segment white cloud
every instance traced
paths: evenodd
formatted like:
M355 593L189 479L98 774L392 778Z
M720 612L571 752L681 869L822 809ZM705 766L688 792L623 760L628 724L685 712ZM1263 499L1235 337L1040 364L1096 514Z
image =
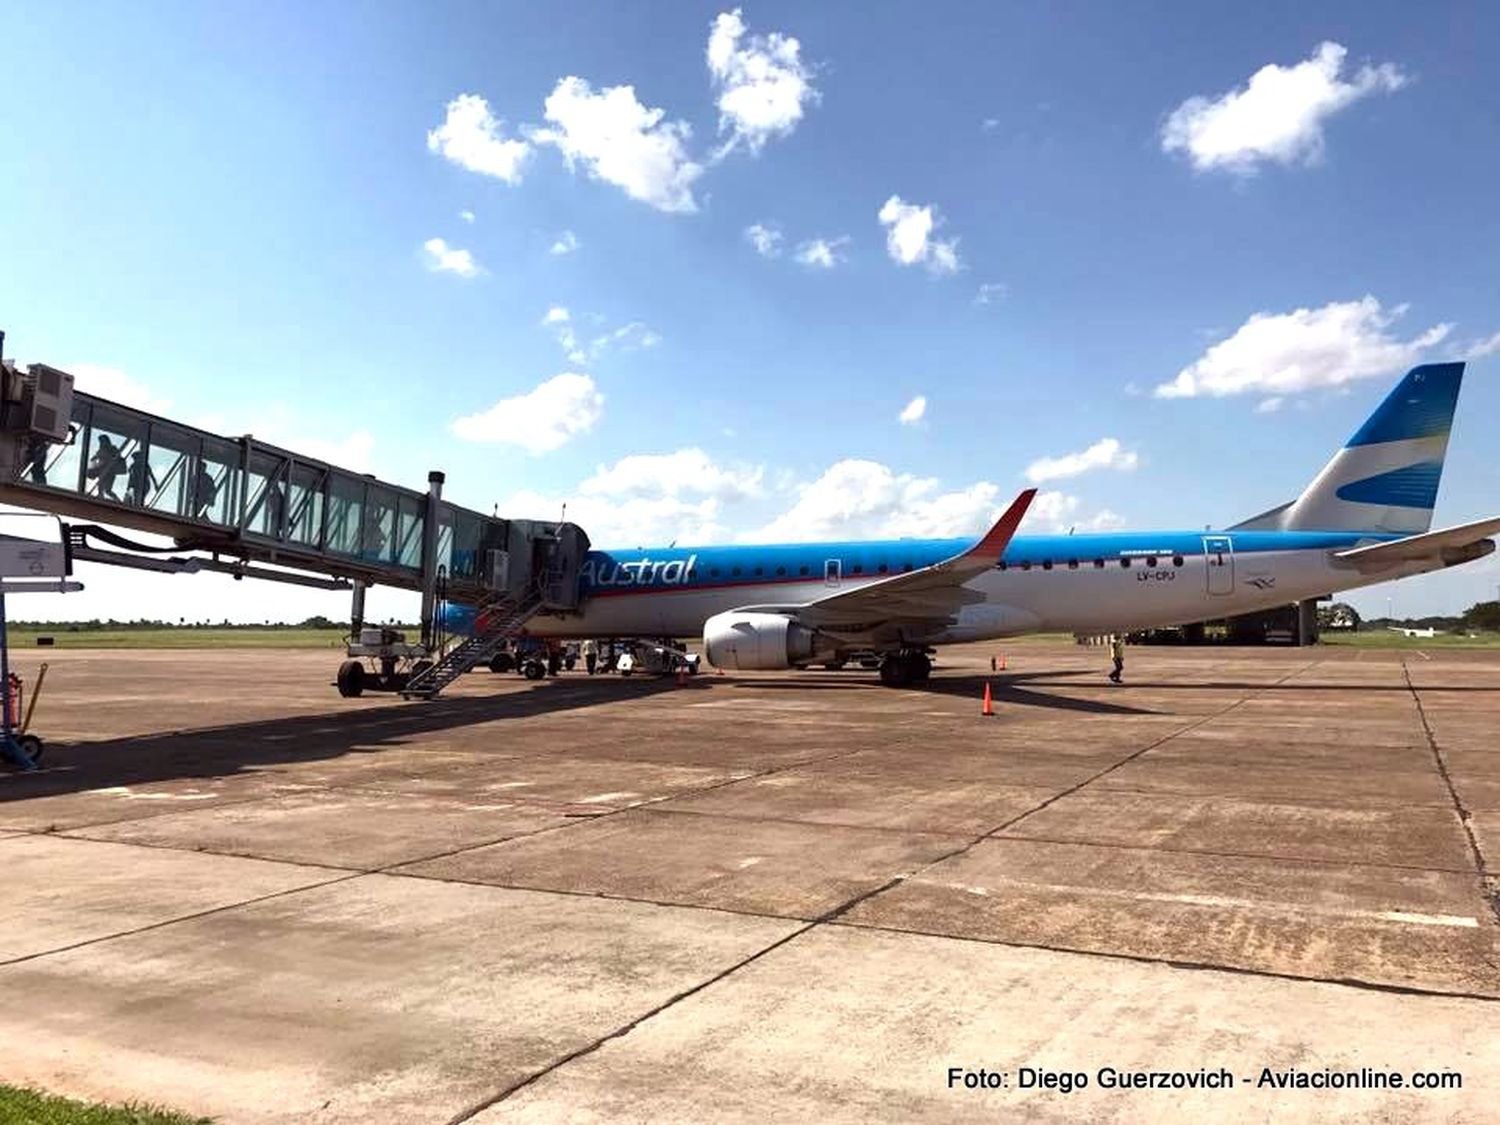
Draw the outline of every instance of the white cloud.
M664 121L664 110L642 106L631 86L608 87L596 94L586 80L572 76L561 79L544 103L544 115L553 128L535 130L533 140L558 147L572 169L581 165L591 177L618 186L631 197L666 212L694 212L698 207L691 188L704 169L689 158L684 144L692 130L682 121Z
M990 482L979 482L959 491L942 492L936 479L896 473L886 466L869 460L847 459L835 463L816 480L802 486L791 508L765 525L739 537L750 542L813 541L846 538L967 535L981 529L995 508L1000 489Z
M549 253L556 256L562 256L570 254L576 251L581 244L572 230L564 230L551 245Z
M444 239L435 237L426 241L423 245L427 267L434 272L449 272L465 278L472 278L482 272L469 250L450 247Z
M563 306L557 305L549 308L541 321L542 326L552 329L559 345L570 362L581 364L596 360L610 349L629 351L652 348L660 344L662 337L643 322L633 321L597 336L586 345L579 339L569 310Z
M812 85L812 70L801 60L799 40L778 32L747 36L740 8L718 14L712 25L706 51L707 63L714 86L718 89L719 131L729 136L715 157L720 158L742 142L753 153L757 153L769 139L790 134L801 120L806 106L817 101L819 95Z
M908 402L898 416L898 420L901 424L908 425L918 423L925 415L928 400L922 395L917 395Z
M616 347L627 351L653 348L660 344L661 336L642 322L634 321L595 338L590 344L588 351L591 358L597 358L607 350Z
M1105 508L1085 515L1082 511L1082 503L1078 497L1057 491L1044 491L1037 494L1020 526L1022 532L1068 532L1072 531L1099 532L1115 530L1123 526L1125 521L1117 514Z
M799 486L793 507L765 525L738 537L745 542L819 541L844 538L949 537L976 535L987 529L1013 499L992 482L980 481L956 490L942 492L939 480L895 473L885 465L868 460L848 459L835 463L816 480ZM1075 527L1085 530L1101 530L1121 526L1120 517L1107 510L1085 514L1079 498L1058 492L1043 492L1034 499L1023 527L1061 531Z
M1215 99L1194 96L1176 107L1163 126L1160 137L1164 152L1185 151L1197 170L1223 169L1240 173L1252 173L1260 161L1273 161L1285 164L1317 161L1324 149L1323 123L1335 113L1374 92L1399 90L1408 80L1394 64L1364 65L1346 81L1339 76L1348 50L1336 42L1323 42L1311 57L1288 68L1269 63L1254 74L1244 88L1234 89Z
M444 123L427 134L427 146L429 150L470 171L496 178L511 184L519 184L531 147L527 140L503 137L503 122L493 116L485 99L476 94L461 94L448 104Z
M72 365L64 369L74 375L76 389L104 399L157 414L166 414L172 406L172 400L160 396L120 369L96 364L85 363Z
M999 128L1000 122L998 118L990 117L982 120L981 125L981 130L986 133L995 131Z
M771 258L779 256L783 237L782 232L774 225L755 223L745 229L744 236L760 256Z
M1118 471L1133 471L1138 465L1138 456L1135 452L1124 450L1116 438L1104 438L1084 450L1034 461L1025 471L1026 479L1035 484L1077 476L1094 469L1108 469Z
M817 238L805 241L798 246L794 256L799 263L813 268L830 269L846 259L841 249L851 241L847 235L832 239Z
M547 496L527 489L513 494L500 502L500 510L511 517L549 519L558 517L565 503L567 519L585 528L595 549L650 547L676 543L684 546L723 542L730 532L722 521L722 503L717 497L687 498L679 496L640 496L616 497L578 494Z
M898 196L892 195L878 212L879 222L887 228L887 249L892 259L902 265L923 264L934 273L954 273L961 267L957 254L957 240L939 241L931 237L942 221L932 206L919 206L905 202Z
M1255 408L1255 412L1265 414L1273 413L1279 411L1284 404L1285 400L1283 396L1270 396L1260 401Z
M1230 337L1210 347L1197 361L1180 371L1173 381L1156 386L1155 397L1169 398L1208 395L1219 397L1242 393L1281 395L1322 387L1339 386L1349 381L1398 373L1420 361L1423 352L1446 337L1452 326L1440 323L1408 341L1395 338L1388 330L1408 307L1400 304L1386 312L1372 295L1357 301L1331 303L1317 309L1300 308L1285 314L1255 313Z
M543 382L525 394L501 400L488 410L456 419L451 427L456 436L467 441L517 445L534 454L547 452L558 448L574 437L592 429L602 415L604 399L589 376L576 373L563 373Z
M459 218L464 222L468 224L473 224L476 219L475 213L471 210L461 210L458 214Z
M1500 351L1500 331L1485 339L1473 342L1462 351L1462 357L1468 360L1474 360L1495 354Z
M988 305L1004 299L1008 294L1007 284L989 282L980 284L972 303L978 305Z
M684 448L668 454L637 454L624 457L611 466L600 465L593 474L578 486L578 493L589 496L634 497L677 497L685 493L716 497L720 500L739 500L761 495L764 470L758 466L721 467L699 448Z

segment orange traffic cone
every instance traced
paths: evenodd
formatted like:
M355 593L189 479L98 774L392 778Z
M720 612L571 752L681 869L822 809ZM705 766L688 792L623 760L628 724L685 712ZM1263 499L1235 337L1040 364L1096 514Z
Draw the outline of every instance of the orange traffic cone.
M982 716L993 717L995 714L993 707L991 685L987 681L984 688L983 703L981 714Z

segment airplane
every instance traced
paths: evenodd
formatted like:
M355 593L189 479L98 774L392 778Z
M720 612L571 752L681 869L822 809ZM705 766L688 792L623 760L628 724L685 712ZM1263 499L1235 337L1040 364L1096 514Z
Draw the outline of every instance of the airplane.
M1432 638L1436 636L1436 629L1431 627L1420 628L1388 626L1389 631L1397 632L1408 638Z
M900 687L927 680L935 647L1043 631L1103 634L1213 620L1470 562L1494 552L1500 517L1429 531L1464 367L1458 362L1421 365L1411 369L1296 499L1218 531L1149 531L1070 535L1016 535L1036 490L1024 490L979 540L931 539L590 551L582 565L579 611L531 618L526 633L549 638L702 637L707 661L724 670L768 670L840 664L855 653L878 653L881 682ZM443 615L452 632L473 631L475 610L449 605Z

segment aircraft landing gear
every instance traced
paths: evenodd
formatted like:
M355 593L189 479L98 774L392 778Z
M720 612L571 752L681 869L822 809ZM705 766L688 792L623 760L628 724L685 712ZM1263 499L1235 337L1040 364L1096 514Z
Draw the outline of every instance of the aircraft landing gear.
M891 687L904 687L914 683L926 682L930 677L932 668L931 660L923 650L902 650L886 655L880 666L880 678L883 685Z

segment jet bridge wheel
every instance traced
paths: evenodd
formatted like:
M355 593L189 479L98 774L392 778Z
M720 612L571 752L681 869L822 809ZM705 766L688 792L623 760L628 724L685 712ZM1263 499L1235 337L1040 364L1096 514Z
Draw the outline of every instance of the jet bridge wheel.
M340 665L337 675L336 681L339 693L342 697L358 697L362 695L365 686L366 670L360 661L351 659L344 662Z

